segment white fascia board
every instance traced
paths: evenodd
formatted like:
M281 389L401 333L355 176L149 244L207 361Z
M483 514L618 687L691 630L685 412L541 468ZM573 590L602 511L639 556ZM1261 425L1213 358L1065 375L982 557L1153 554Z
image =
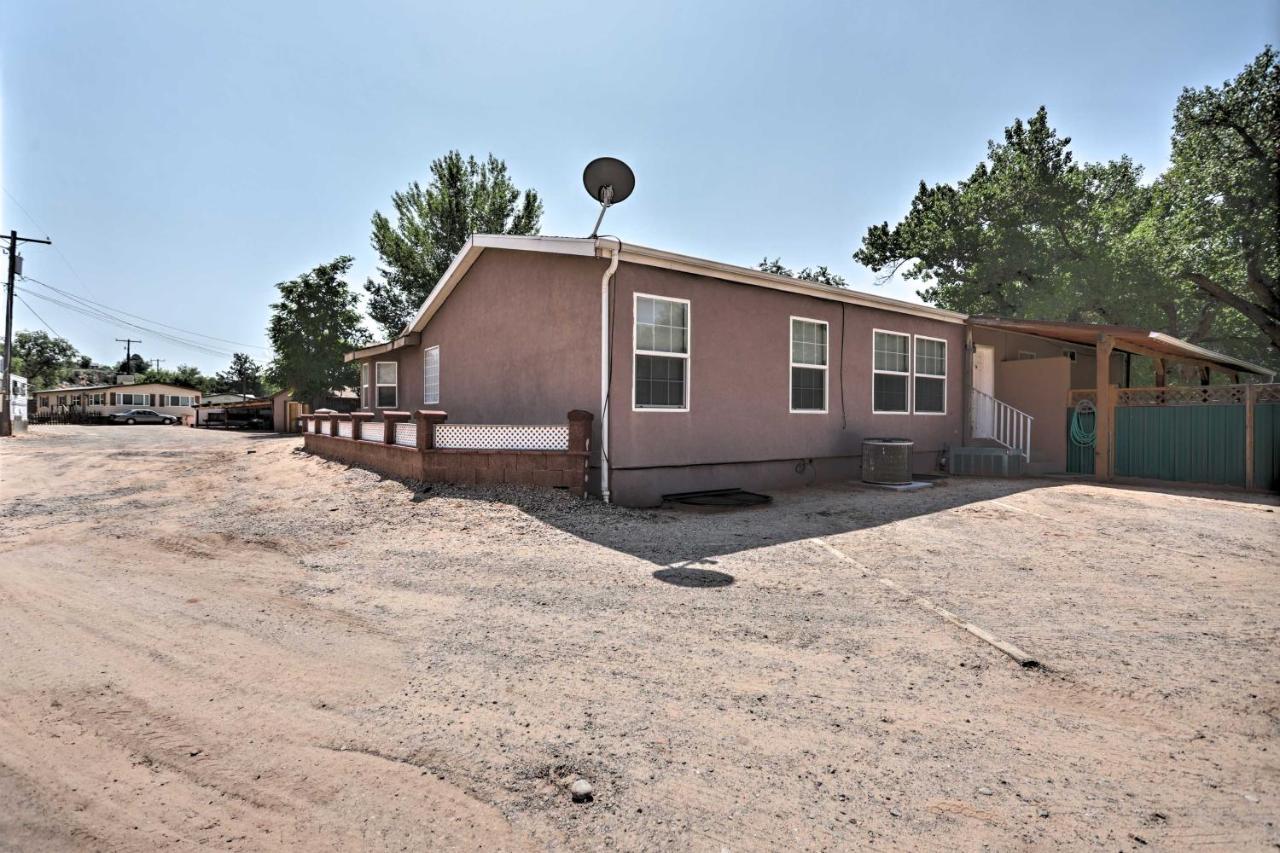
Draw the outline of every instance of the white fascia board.
M596 240L589 238L579 238L477 234L468 239L412 321L401 334L405 335L421 331L431 317L474 263L485 248L593 257L596 253Z
M1149 338L1185 351L1189 354L1206 360L1229 364L1251 373L1274 378L1275 374L1273 370L1224 354L1204 348L1179 338L1155 331L1150 331Z

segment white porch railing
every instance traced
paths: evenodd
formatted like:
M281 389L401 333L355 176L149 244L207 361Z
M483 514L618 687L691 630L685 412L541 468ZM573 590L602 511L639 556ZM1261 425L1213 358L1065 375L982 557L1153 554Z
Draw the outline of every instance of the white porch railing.
M973 437L992 440L1019 453L1029 463L1031 451L1031 437L1033 417L973 387L971 398L971 409L973 420Z

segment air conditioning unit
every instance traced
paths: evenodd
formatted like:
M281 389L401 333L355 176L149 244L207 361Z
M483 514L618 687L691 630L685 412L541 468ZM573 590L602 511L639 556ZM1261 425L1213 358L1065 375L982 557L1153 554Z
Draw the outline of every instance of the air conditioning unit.
M879 485L906 485L912 483L912 457L914 441L898 438L867 438L862 443L862 481Z

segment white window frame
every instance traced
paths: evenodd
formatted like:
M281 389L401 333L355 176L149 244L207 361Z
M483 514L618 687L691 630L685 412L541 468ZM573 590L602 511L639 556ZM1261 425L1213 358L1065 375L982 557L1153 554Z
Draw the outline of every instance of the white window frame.
M788 358L789 368L787 372L788 387L787 388L789 414L829 414L829 404L830 329L827 321L792 315L788 323ZM796 321L820 325L826 328L824 339L824 365L819 365L794 362L794 325ZM793 405L792 368L823 370L823 407L819 409L796 409Z
M375 361L373 373L374 390L373 397L374 409L395 410L398 405L398 361ZM395 369L395 381L392 383L378 383L378 367L385 364L392 365ZM384 387L390 387L395 389L395 395L394 402L389 406L380 405L380 396L378 392Z
M632 351L631 400L633 412L686 413L690 411L691 395L692 315L690 299L636 292L633 294L632 329ZM686 350L684 354L649 350L641 350L637 349L638 302L640 298L645 298L685 304L685 336ZM638 406L636 400L636 367L637 357L641 355L672 358L683 358L685 362L684 371L684 398L683 407Z
M371 411L373 407L372 405L370 377L370 362L366 361L360 363L360 403L363 410Z
M1035 360L1038 354L1033 351L1022 350L1018 350L1016 360Z
M948 413L949 367L949 340L925 335L914 335L912 343L911 364L912 371L911 386L911 401L913 414L924 416L944 416ZM916 411L916 404L915 383L917 376L929 379L941 379L943 383L943 409L937 412L931 411ZM944 373L940 375L927 373L920 373L917 368L916 353L916 343L920 340L926 340L943 344L943 361Z
M871 362L873 377L871 392L872 413L883 415L911 415L913 400L913 368L914 350L911 334L892 330L873 328L872 332L872 358ZM875 340L876 334L890 335L907 338L907 362L908 370L904 372L877 369L875 365ZM880 410L875 408L875 396L874 377L878 374L906 376L906 407L902 410Z
M423 405L440 405L440 346L436 345L423 349ZM428 382L428 357L431 352L435 352L435 393L433 399Z

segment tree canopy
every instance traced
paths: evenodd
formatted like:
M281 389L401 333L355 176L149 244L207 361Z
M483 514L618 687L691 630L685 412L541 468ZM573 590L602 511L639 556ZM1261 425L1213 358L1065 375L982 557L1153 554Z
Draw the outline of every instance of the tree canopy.
M1078 163L1070 150L1070 137L1058 137L1043 107L1027 121L1015 120L966 180L931 186L922 181L906 216L892 228L887 222L869 228L854 258L886 278L896 273L922 283L921 297L932 304L967 313L1125 324L1154 328L1249 358L1277 361L1276 351L1260 357L1267 344L1280 347L1280 295L1276 290L1277 194L1280 108L1275 52L1269 47L1238 78L1219 89L1185 90L1175 112L1172 167L1151 184L1144 183L1141 167L1125 157L1106 163Z
M368 343L368 333L363 329L358 298L344 278L354 261L350 256L341 256L328 263L322 264L293 280L276 284L281 299L273 305L268 331L275 355L268 371L271 381L280 387L292 389L300 400L316 405L321 405L331 389L355 386L358 380L355 365L344 363L343 354Z
M42 331L17 331L13 339L13 362L11 368L12 373L26 378L32 390L54 387L65 375L67 370L75 366L81 356L70 342Z
M778 256L771 260L766 256L756 267L765 272L838 287L848 287L848 282L841 276L829 270L825 265L812 268L806 267L796 272L783 265Z
M215 393L230 393L245 394L256 397L264 395L265 387L263 381L262 368L247 353L234 353L229 368L216 374L210 382L210 388Z
M535 189L519 190L509 176L506 164L491 154L482 162L454 150L430 163L431 180L425 187L414 181L404 191L393 193L394 221L378 210L372 216L372 245L381 259L380 281L369 279L366 283L369 315L390 337L397 336L437 284L453 258L471 234L484 233L525 235L538 233L544 208Z
M1257 327L1274 348L1280 349L1280 64L1275 50L1269 45L1242 73L1219 88L1184 89L1175 108L1171 166L1155 186L1153 202L1144 229L1145 244L1166 270L1194 284L1207 298Z

